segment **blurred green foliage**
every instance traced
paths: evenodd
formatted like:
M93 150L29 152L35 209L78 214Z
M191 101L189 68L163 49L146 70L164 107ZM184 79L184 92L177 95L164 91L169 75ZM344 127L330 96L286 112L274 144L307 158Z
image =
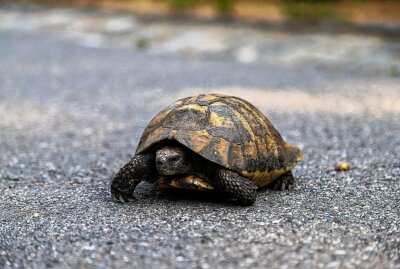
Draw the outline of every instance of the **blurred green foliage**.
M148 48L150 45L150 40L146 38L143 37L138 39L135 42L135 47L140 50L144 50Z
M284 15L287 19L300 20L338 20L342 21L347 20L351 21L352 12L346 12L346 4L350 4L354 12L354 7L361 7L360 12L362 12L362 8L365 4L371 10L380 5L389 2L400 3L400 0L57 0L19 0L23 2L34 2L66 4L70 4L91 5L95 6L100 3L107 2L124 3L134 7L136 3L142 4L146 3L147 7L151 8L153 4L157 12L161 2L164 9L165 4L177 13L182 12L184 15L187 10L193 11L199 8L213 8L219 15L226 16L235 15L235 11L240 12L240 8L246 7L247 4L250 8L247 10L246 17L253 14L258 17L263 16L268 19L269 14L268 8L268 4L280 10L280 15ZM393 12L398 8L397 3L390 12L389 18L393 18L396 14L400 14L400 9L397 13ZM378 9L377 16L385 17L385 9ZM12 2L17 0L2 0L6 2ZM139 44L140 47L145 47L145 44ZM257 13L257 6L261 7Z
M182 9L190 7L193 3L193 1L191 0L169 0L169 3L172 8L178 9Z
M227 14L231 13L232 9L233 9L234 1L230 0L212 0L211 2L218 13L223 14ZM185 9L196 6L197 5L205 1L195 0L168 0L171 7L175 9Z
M247 0L249 4L253 3L270 2L278 2L283 14L287 16L289 19L304 20L318 20L322 19L339 20L345 20L346 16L345 14L339 12L335 5L339 2L345 2L342 0L283 0L279 1L275 0ZM227 15L233 12L235 4L235 0L167 0L173 9L180 10L192 8L205 3L212 4L217 12L223 15ZM374 0L378 2L400 2L400 0ZM364 2L371 2L371 0L352 0L352 2L359 2L361 5Z
M400 75L400 67L393 65L389 67L389 75L392 77L399 77Z
M341 20L345 18L344 14L339 13L337 9L333 8L331 4L333 2L337 2L337 0L301 0L303 1L295 0L287 0L282 2L282 10L285 15L290 19L306 20L325 19Z
M311 19L324 18L337 19L341 17L340 14L335 13L328 3L337 2L339 0L282 0L281 2L282 10L287 17L294 19ZM170 5L173 9L180 10L191 8L195 7L195 6L205 2L210 3L214 6L215 10L220 14L226 15L232 13L235 4L235 0L211 0L207 1L195 0L168 0ZM268 2L268 0L249 0L249 4L252 2Z
M289 0L291 1L287 0L282 2L289 2L302 4L307 3L307 4L318 3L336 2L340 2L337 0Z
M227 14L231 13L231 12L233 8L233 1L227 0L214 0L214 5L217 11L221 14Z

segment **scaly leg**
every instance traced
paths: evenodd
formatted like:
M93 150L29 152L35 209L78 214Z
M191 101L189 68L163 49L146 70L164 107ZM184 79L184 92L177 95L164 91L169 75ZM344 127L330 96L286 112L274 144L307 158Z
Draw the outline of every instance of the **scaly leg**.
M156 176L157 172L155 164L154 154L150 153L145 153L143 154L139 154L133 157L128 163L124 165L114 177L111 184L111 192L112 196L122 202L126 202L134 200L133 193L135 188L141 181L146 180L150 180Z
M254 203L256 199L257 191L257 187L251 181L247 179L235 172L225 169L218 169L215 174L215 179L217 187L221 190L227 193L234 198L240 203L244 205L250 205Z

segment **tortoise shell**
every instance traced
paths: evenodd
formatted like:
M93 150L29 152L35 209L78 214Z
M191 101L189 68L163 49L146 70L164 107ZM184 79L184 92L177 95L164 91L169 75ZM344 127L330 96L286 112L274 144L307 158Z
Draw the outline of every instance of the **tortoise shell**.
M172 140L181 144L210 161L238 173L251 180L259 187L268 184L281 175L290 170L302 159L302 154L299 148L284 141L280 134L266 117L258 109L248 102L240 98L218 94L203 94L178 100L155 116L145 129L135 153L138 154L150 149L156 144L165 140Z

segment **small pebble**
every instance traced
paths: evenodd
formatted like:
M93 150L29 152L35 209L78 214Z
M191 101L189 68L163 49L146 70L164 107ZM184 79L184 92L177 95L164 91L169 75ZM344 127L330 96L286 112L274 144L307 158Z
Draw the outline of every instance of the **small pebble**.
M345 162L341 162L339 163L335 166L335 170L338 171L347 171L351 169L349 168L351 168L349 164Z

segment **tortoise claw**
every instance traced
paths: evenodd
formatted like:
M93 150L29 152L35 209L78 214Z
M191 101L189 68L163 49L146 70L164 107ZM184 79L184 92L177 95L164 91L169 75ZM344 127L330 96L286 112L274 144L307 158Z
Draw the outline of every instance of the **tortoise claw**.
M288 172L277 179L269 185L269 188L272 190L281 190L279 191L289 190L293 189L294 185L294 179L291 171Z
M113 192L112 197L123 203L130 202L134 201L136 199L131 195L130 195L119 193L114 193Z
M118 200L122 202L122 203L131 202L135 200L134 198L125 197L121 195L119 195Z

